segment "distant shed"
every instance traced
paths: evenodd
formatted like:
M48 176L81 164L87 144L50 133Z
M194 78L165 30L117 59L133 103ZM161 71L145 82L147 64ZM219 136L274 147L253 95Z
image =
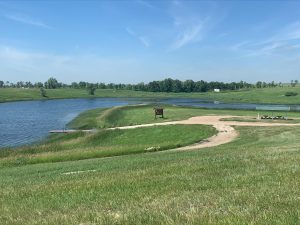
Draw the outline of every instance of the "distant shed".
M214 89L214 92L220 92L220 89Z

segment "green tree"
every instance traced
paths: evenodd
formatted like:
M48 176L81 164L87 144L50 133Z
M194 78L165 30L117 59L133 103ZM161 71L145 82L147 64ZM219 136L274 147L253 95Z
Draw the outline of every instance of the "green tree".
M71 85L72 88L79 88L79 84L76 82L72 82Z
M52 77L50 78L46 81L44 86L46 87L44 88L51 89L55 89L59 87L59 83L58 82L55 78Z
M172 90L173 80L171 78L167 78L160 82L160 91L165 92L171 92Z
M95 95L96 87L92 84L88 84L87 86L87 90L89 95Z
M47 95L45 90L42 86L40 89L40 93L42 97L47 97Z
M0 79L0 88L3 88L4 86L4 81L1 81Z
M182 82L181 81L176 79L177 80L173 80L172 91L175 92L181 92L182 90Z
M43 83L39 82L35 83L34 86L38 88L42 88L43 87Z
M80 81L78 85L79 85L80 88L87 88L87 83L83 81Z
M160 90L160 86L159 81L153 81L149 83L148 86L148 90L152 92L159 92Z
M192 80L187 80L183 82L183 87L185 92L193 92L195 85L194 81Z
M103 89L107 88L106 87L105 83L102 83L102 82L98 84L98 88Z

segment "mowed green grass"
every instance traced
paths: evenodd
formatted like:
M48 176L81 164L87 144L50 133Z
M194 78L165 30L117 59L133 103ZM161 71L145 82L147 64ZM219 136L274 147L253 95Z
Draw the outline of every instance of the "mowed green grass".
M166 126L158 126L125 130L101 130L91 134L81 132L66 134L60 134L51 136L45 143L39 144L33 146L4 150L0 150L0 167L7 166L53 162L80 160L84 159L117 156L130 154L145 153L153 151L160 151L188 145L198 142L215 134L216 130L212 126L198 125L170 125Z
M178 120L182 120L187 119L194 116L213 115L222 115L245 116L250 116L256 118L258 113L261 115L272 115L272 112L268 111L237 110L210 109L206 109L193 107L184 107L168 105L164 105L164 118L154 118L153 105L128 105L130 106L115 107L107 109L95 109L84 112L81 114L70 123L68 126L77 129L88 129L97 128L114 127L132 125L164 122ZM281 115L296 118L300 118L300 112L273 112L274 115ZM297 119L291 120L291 122L296 121L297 123Z
M48 98L41 97L39 89L31 88L33 89L9 88L0 88L0 102L16 101L23 100L53 99L64 98L80 98L103 97L119 97L162 98L200 98L198 99L226 102L258 103L283 104L299 104L300 100L300 86L294 87L284 86L286 87L267 88L255 89L257 88L234 91L222 91L219 93L210 92L202 93L161 93L137 91L104 89L97 89L94 96L90 96L85 89L80 89L66 88L46 90ZM286 97L284 93L293 91L299 94L296 96Z
M141 224L179 224L256 224L283 225L300 223L300 129L295 127L237 127L240 135L236 141L221 146L193 151L179 152L156 152L145 154L128 155L119 157L84 160L70 162L50 163L3 168L0 171L0 224L23 224L63 224ZM84 171L80 173L64 174L77 171Z

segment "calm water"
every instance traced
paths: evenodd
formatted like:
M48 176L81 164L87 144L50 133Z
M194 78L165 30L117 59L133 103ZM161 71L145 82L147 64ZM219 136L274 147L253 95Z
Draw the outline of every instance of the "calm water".
M49 130L58 129L63 129L65 125L78 115L80 113L86 110L96 108L103 108L126 105L130 104L154 102L153 100L141 99L96 98L92 99L69 99L59 100L37 101L30 101L6 103L0 103L0 147L9 147L22 145L32 143L40 140L44 138L48 135ZM289 110L289 106L279 105L272 106L268 105L246 104L227 104L215 102L202 101L195 99L164 99L156 102L166 103L178 105L195 106L210 108L222 108L245 109L254 109L258 108L263 109L268 109ZM294 106L294 110L300 110L300 106Z

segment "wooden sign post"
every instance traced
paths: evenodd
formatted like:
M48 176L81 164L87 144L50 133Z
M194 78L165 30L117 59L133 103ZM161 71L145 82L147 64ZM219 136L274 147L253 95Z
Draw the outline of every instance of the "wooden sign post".
M154 110L155 114L155 118L156 120L157 116L161 116L161 118L164 118L164 109L161 107L155 107Z

